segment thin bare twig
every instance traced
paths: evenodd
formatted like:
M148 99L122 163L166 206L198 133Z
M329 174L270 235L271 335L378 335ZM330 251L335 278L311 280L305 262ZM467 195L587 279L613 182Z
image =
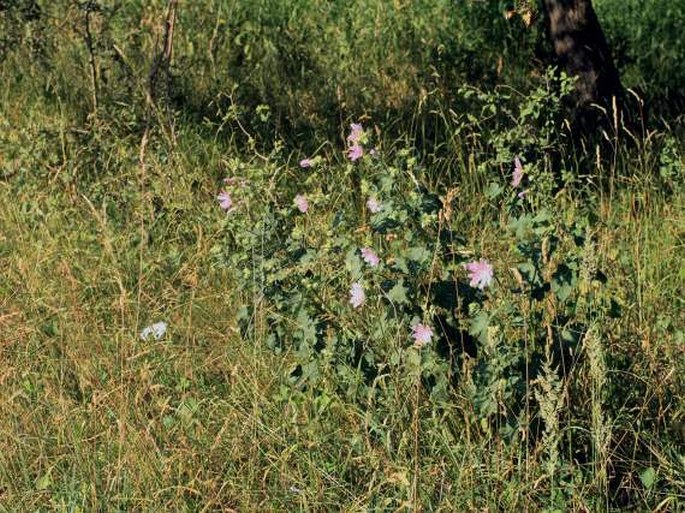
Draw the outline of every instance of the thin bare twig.
M164 34L161 51L157 55L150 71L148 82L148 99L149 107L157 107L157 94L160 71L163 71L166 79L166 110L169 115L168 97L171 87L170 65L173 52L173 40L176 16L177 4L177 0L169 0L165 22ZM172 140L173 138L173 129L172 131Z

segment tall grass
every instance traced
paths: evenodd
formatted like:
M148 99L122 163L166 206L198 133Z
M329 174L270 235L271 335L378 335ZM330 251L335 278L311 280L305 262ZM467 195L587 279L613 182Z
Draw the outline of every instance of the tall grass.
M508 22L491 2L291 2L254 1L181 3L168 87L150 104L149 74L164 35L165 3L40 2L41 16L28 19L20 1L0 13L2 23L0 151L0 510L255 511L287 510L600 511L624 507L676 512L685 500L683 371L685 178L681 122L675 117L632 138L621 132L576 152L561 120L556 81L533 62L541 36L515 17ZM347 124L360 118L378 156L352 165L344 155ZM483 255L495 265L496 285L482 292L468 287L462 263ZM384 228L364 207L370 193L377 193L403 229ZM435 340L421 351L412 347L409 321L415 317L434 326ZM528 195L519 200L510 185L512 158L523 157ZM229 176L237 180L235 212L222 212L215 198ZM357 311L347 302L351 275L367 286L367 302ZM370 271L357 252L368 245L382 255L380 270ZM141 329L162 319L169 329L159 340L140 338ZM290 204L295 193L306 193L312 206L305 216ZM303 157L321 159L312 170L297 166ZM529 257L542 276L527 273Z

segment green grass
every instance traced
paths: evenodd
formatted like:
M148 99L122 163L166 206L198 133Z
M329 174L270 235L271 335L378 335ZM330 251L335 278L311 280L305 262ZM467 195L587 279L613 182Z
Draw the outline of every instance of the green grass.
M467 127L446 110L452 94L433 90L436 110L421 121L426 104L388 105L422 84L434 57L403 52L413 32L397 32L410 17L434 45L442 41L449 19L431 24L431 8L423 1L402 15L404 2L376 5L375 17L356 17L318 2L300 2L293 12L317 5L319 18L304 19L306 39L293 42L295 15L259 1L259 15L276 26L287 17L286 33L268 32L278 45L312 51L311 36L321 33L344 43L353 32L329 19L360 25L360 47L375 73L415 66L415 73L365 85L364 67L346 76L348 59L335 69L333 49L321 54L333 76L346 77L346 94L371 90L370 99L360 96L318 118L332 90L323 76L311 111L292 111L311 92L284 82L270 104L264 91L235 96L238 112L202 120L193 102L208 110L224 75L209 71L227 61L238 67L230 47L198 63L195 74L175 68L177 91L188 103L171 98L171 117L161 110L149 118L144 96L155 33L161 31L162 4L117 14L97 30L104 43L98 55L104 74L124 72L109 43L118 42L132 77L100 84L98 115L93 117L87 55L81 37L52 10L47 25L62 28L45 39L52 60L28 60L28 42L2 57L0 115L0 511L556 511L600 511L629 506L636 510L677 511L685 505L685 385L685 186L681 120L673 119L635 147L622 143L615 155L600 145L600 158L577 155L564 161L579 181L555 193L556 222L590 211L594 258L607 281L592 281L594 294L612 300L618 314L594 317L587 311L601 302L577 306L578 322L594 318L595 339L580 341L568 373L557 373L555 365L524 386L528 404L514 433L505 434L502 418L478 416L478 378L484 357L458 360L458 368L429 361L458 375L438 401L420 373L427 360L413 361L404 335L372 300L357 317L340 315L340 331L362 332L379 355L400 355L372 385L361 386L362 373L323 351L316 385L291 379L303 357L296 344L269 347L270 322L280 314L287 336L295 337L300 319L283 314L269 296L259 297L229 260L242 252L227 218L261 219L261 200L278 205L276 214L291 222L288 201L306 186L317 200L305 223L294 217L292 232L313 245L326 238L332 218L356 219L362 209L357 172L344 161L339 134L348 122L347 111L371 116L364 123L378 128L381 159L405 163L413 157L426 168L406 166L431 193L452 196L452 219L445 222L471 254L489 254L496 265L499 290L483 304L514 319L517 308L540 318L539 328L564 306L552 299L537 305L515 290L516 238L506 228L509 210L489 192L489 185L509 176L489 160L506 138L507 123ZM248 208L226 216L215 202L223 178L234 173L264 185ZM318 293L332 304L329 315L348 299L338 260L314 260L325 279ZM184 31L178 39L176 62L189 65L215 23L198 24L197 40ZM372 242L388 252L403 243L373 233L365 219L357 230L335 235L358 244ZM304 175L297 165L303 147L324 157L322 175ZM311 128L287 134L272 117L261 125L253 104L265 101L276 118ZM416 192L403 163L391 164L403 170L392 199L398 203ZM140 330L159 319L170 324L162 340L141 341ZM244 85L275 78L247 66L236 70ZM481 39L468 53L452 40L455 57L497 53ZM506 342L531 329L525 340L535 344L535 327L504 326ZM672 141L675 164L663 174L664 140ZM388 45L368 46L374 23ZM246 41L271 25L242 27ZM270 62L266 44L253 55L264 67ZM148 121L150 138L141 164L141 142ZM127 30L132 20L144 27L141 36ZM496 408L512 408L506 398L496 397ZM526 73L512 71L518 84L528 79ZM431 137L444 145L431 151ZM469 12L486 16L475 3ZM433 275L420 286L435 286ZM251 308L246 327L243 306ZM487 77L475 84L487 90ZM254 122L238 126L249 114ZM386 68L372 66L389 58Z

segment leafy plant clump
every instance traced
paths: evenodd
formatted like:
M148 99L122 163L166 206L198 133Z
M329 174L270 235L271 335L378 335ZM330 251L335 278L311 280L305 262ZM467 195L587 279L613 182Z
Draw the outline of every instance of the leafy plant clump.
M245 302L238 315L243 337L294 358L288 379L299 388L340 395L366 409L372 401L373 425L382 430L395 396L418 391L437 410L447 408L456 395L466 399L473 416L468 421L485 436L495 436L523 443L522 437L536 437L537 426L544 426L545 467L552 491L569 467L560 456L561 432L566 426L561 414L566 395L575 387L583 343L589 329L611 314L612 304L595 258L592 215L571 208L563 192L563 177L554 174L545 163L557 147L562 128L560 111L541 108L553 99L534 93L511 118L517 126L494 137L494 155L482 164L489 177L486 193L494 214L479 229L498 232L498 245L485 247L466 237L473 229L459 212L459 188L434 192L423 181L425 174L415 153L409 148L387 151L374 145L373 132L354 122L338 154L308 156L295 168L277 152L254 165L228 160L228 174L217 197L224 216L224 241L213 249L218 262L234 271ZM484 97L493 110L507 104L506 98ZM581 413L583 400L572 401ZM513 137L514 129L525 135Z

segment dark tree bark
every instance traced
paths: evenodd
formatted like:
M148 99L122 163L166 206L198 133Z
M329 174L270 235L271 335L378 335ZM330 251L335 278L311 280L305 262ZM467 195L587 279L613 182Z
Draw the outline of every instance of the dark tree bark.
M607 42L590 0L544 0L550 38L559 64L569 75L576 78L576 107L583 111L593 103L610 106L612 97L620 98L622 90L618 72L613 62Z

